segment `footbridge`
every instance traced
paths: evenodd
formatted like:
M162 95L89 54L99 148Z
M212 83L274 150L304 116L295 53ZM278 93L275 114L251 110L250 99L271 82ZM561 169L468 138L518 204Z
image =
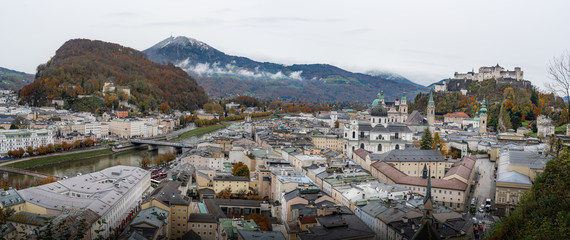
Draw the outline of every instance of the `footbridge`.
M155 150L158 146L162 146L173 147L180 151L185 148L195 148L195 144L187 144L174 142L160 141L156 140L140 139L133 139L132 138L131 143L135 145L147 145L149 146L149 150Z
M63 178L58 176L53 176L48 174L32 171L27 170L23 169L7 167L2 166L4 167L0 167L0 171L20 174L27 175L40 178L45 178L52 177L57 180L61 180Z

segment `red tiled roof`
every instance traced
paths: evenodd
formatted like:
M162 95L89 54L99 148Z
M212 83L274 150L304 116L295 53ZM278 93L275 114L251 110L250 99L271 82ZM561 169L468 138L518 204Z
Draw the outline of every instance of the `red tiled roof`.
M385 175L397 184L401 184L419 186L427 186L427 179L419 177L409 176L400 171L390 164L380 161L378 161L370 165ZM447 180L442 179L438 179L432 178L431 183L432 187L441 188L464 191L467 188L467 184L455 178Z
M364 160L365 158L366 160L366 156L372 152L370 152L365 150L365 149L360 148L354 151L354 153L360 157L360 158Z
M454 113L448 113L443 117L448 118L469 118L469 117L466 113L462 112L458 112Z
M300 223L303 224L307 224L314 223L318 222L316 220L316 216L304 216L300 219Z

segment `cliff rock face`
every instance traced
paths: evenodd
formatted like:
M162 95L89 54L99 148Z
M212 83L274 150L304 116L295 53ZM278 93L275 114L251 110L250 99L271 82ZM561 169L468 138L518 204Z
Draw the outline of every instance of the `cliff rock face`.
M314 102L332 101L337 102L354 102L369 103L382 89L387 98L394 99L401 96L404 91L407 97L412 98L419 92L428 90L423 86L415 84L400 76L392 74L377 72L366 74L350 72L328 64L305 64L285 65L273 63L255 61L248 58L228 55L200 41L185 37L170 37L143 51L150 60L160 63L172 63L182 68L191 76L197 79L199 84L205 88L210 95L221 97L233 97L241 95L249 95L266 99L303 100Z
M155 110L164 102L172 109L191 110L200 108L207 100L207 96L202 88L183 70L171 64L160 64L148 60L142 52L116 44L93 40L81 39L68 40L57 50L55 56L46 63L39 66L35 81L23 88L21 92L22 102L30 105L41 106L49 105L52 99L61 99L70 102L75 101L79 95L91 95L97 98L105 98L105 106L95 106L98 107L117 107L119 100L136 105L143 111ZM103 87L112 83L115 88L107 88L104 93Z

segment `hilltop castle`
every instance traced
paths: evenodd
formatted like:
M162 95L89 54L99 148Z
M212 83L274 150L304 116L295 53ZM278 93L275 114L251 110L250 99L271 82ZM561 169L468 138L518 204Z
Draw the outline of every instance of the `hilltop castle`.
M524 80L523 73L520 67L514 67L514 71L510 71L506 70L502 67L497 64L496 66L492 67L480 67L478 73L474 73L474 71L469 72L465 73L461 73L455 72L453 79L470 80L478 81L480 82L487 79L506 80L513 80L520 81Z

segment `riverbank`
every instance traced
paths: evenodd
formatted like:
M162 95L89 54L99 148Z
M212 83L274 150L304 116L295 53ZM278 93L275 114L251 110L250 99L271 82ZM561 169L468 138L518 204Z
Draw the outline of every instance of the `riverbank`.
M85 151L77 152L66 154L53 156L49 156L31 159L23 159L17 162L7 164L7 167L18 168L26 168L35 167L39 166L52 164L67 161L74 160L78 160L91 157L103 156L104 155L112 154L114 152L110 149L96 149L91 151Z
M222 124L211 125L198 128L182 133L182 134L175 138L169 139L169 141L175 141L193 136L198 135L204 134L215 131L220 129L225 128L231 124L229 123L220 123Z

